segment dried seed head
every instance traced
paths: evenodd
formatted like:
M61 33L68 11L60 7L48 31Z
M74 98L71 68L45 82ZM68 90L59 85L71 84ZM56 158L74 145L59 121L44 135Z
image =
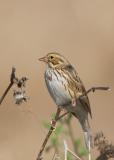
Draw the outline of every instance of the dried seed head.
M19 88L25 87L26 85L26 81L29 79L26 77L22 77L22 78L17 80L17 83L16 83Z
M100 152L100 156L98 157L106 157L106 159L113 158L114 158L114 146L107 141L109 140L107 140L102 132L98 133L97 133L94 139L94 144L96 148L97 146L97 150Z
M25 91L16 91L14 90L13 96L15 100L15 103L19 105L24 102L27 102L28 98L29 99L26 95Z

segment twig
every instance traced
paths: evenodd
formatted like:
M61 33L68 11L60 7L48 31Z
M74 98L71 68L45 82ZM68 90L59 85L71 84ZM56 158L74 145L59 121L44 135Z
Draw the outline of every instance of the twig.
M9 91L13 85L14 84L15 76L16 69L14 68L12 68L12 72L10 78L10 83L3 94L0 100L0 105L1 105L4 99Z
M16 103L15 101L16 104L21 104L24 100L25 102L29 99L26 95L25 92L26 91L22 89L25 88L26 84L25 86L27 80L29 79L25 77L23 77L20 79L15 76L16 69L13 67L12 70L10 77L10 82L8 86L2 96L0 100L0 105L1 105L4 99L8 93L10 89L11 89L14 84L16 84L18 90L14 90L14 94L13 95L15 99Z
M56 152L54 152L54 154L52 158L52 160L55 160Z
M70 113L68 112L63 113L65 114L60 115L57 119L57 121L61 119L68 114Z
M67 154L68 152L74 156L77 160L81 160L80 157L77 156L76 153L75 153L69 149L66 141L64 139L64 143L65 153L65 160L67 160Z
M85 92L85 93L80 96L80 98L86 95L91 92L95 92L97 90L101 90L106 91L110 90L110 87L92 87Z
M70 121L68 121L67 124L68 129L70 138L71 138L71 140L75 153L77 153L77 151L74 141L75 143L75 140L72 129Z
M69 149L68 150L69 154L70 153L76 158L80 160L81 160L74 152Z
M88 160L91 160L91 150L90 139L89 142L89 151L88 156Z
M60 160L59 154L58 156L56 153L55 151L52 159L53 160Z
M63 160L67 160L67 151L68 149L66 141L64 139L64 143L65 155L65 159Z
M58 108L55 116L55 118L56 119L52 120L52 123L47 135L46 136L46 137L43 143L37 158L37 160L41 160L42 158L42 154L48 141L48 140L50 137L55 128L57 120L60 114L61 110L58 106Z
M70 112L65 112L64 114L60 115L60 110L61 110L59 107L56 113L56 115L54 121L52 121L52 124L45 138L43 143L39 152L36 160L42 160L42 155L48 141L51 135L55 128L55 126L58 120L59 120L68 114ZM108 90L111 88L107 87L92 87L79 97L80 98L81 98L86 95L90 93L91 92L95 92L97 90ZM67 151L71 152L72 155L76 155L71 151L69 150Z

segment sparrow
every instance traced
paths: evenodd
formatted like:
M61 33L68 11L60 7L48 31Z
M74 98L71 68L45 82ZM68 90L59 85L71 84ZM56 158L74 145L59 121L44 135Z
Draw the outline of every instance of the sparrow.
M85 143L89 151L92 145L92 136L88 118L88 116L89 114L92 119L92 115L89 101L88 97L86 93L86 90L77 72L73 66L64 56L60 54L55 52L50 52L52 53L49 53L45 56L39 59L41 61L45 62L46 65L45 72L44 76L47 88L49 92L57 107L62 108L73 114L79 121L81 125L82 129L84 133Z

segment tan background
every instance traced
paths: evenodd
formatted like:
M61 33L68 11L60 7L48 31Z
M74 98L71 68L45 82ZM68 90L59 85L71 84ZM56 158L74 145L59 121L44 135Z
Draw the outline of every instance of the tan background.
M98 92L90 95L90 98L93 115L93 119L91 123L94 132L100 131L102 130L108 138L114 142L114 0L46 0L0 0L0 78L0 94L1 96L9 81L9 77L12 65L16 67L19 76L24 75L29 76L28 89L28 94L30 98L29 102L20 106L15 105L12 97L12 93L11 91L0 108L0 160L26 160L35 160L43 139L47 131L42 126L42 120L50 121L50 114L56 110L55 105L51 99L45 87L43 76L44 70L44 65L38 62L38 58L51 51L55 51L64 54L75 66L85 84L86 88L88 88L94 85L108 85L112 88L111 92ZM73 123L77 137L82 137L82 131L78 123L75 119ZM32 110L33 114L29 114L28 110Z

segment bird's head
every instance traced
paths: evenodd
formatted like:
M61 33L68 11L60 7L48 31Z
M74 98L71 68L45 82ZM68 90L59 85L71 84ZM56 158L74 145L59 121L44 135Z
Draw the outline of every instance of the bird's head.
M58 53L50 52L52 53L49 53L45 56L39 59L39 60L44 62L48 64L49 67L53 68L65 65L69 64L69 63L64 56L63 56Z

